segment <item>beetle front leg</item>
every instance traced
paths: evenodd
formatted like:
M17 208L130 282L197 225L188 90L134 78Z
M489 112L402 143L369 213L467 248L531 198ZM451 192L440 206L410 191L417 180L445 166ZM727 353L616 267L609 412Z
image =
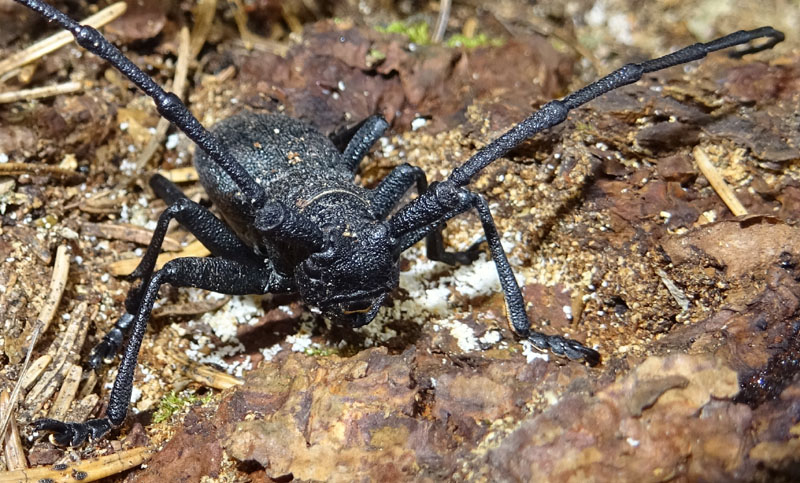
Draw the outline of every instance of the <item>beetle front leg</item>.
M423 170L418 167L404 163L389 173L372 192L372 202L375 212L383 220L401 200L410 187L415 185L419 196L428 190L427 178ZM442 233L445 223L439 223L424 229L424 235L421 231L410 237L415 238L414 243L425 235L426 239L426 255L430 260L440 261L449 265L469 264L475 261L481 252L480 248L484 241L483 239L479 240L471 245L467 250L459 252L445 251ZM454 214L443 219L451 218Z
M194 287L232 295L261 294L284 289L285 281L269 268L254 266L222 258L180 258L168 262L163 269L153 274L147 286L143 288L140 304L136 313L132 320L132 334L124 352L117 376L112 389L105 417L80 423L67 423L49 419L40 419L33 423L35 429L50 433L52 442L59 445L74 446L80 445L88 439L96 439L103 436L114 427L121 425L124 421L130 401L138 355L144 336L149 316L161 285L168 283L178 287Z
M486 200L481 196L470 192L471 204L476 210L481 221L489 247L503 290L511 324L518 335L529 340L538 348L544 350L549 350L558 355L562 355L574 360L582 360L593 366L600 362L600 353L576 341L560 336L546 334L532 330L526 311L523 297L507 258Z
M399 237L398 250L402 251L429 234L445 221L472 208L476 210L482 225L504 294L511 324L518 335L531 341L537 348L548 350L575 360L583 360L593 366L600 362L600 354L574 340L558 336L549 335L531 330L522 295L506 256L488 205L483 197L456 186L450 180L436 184L432 184L426 195L415 200L389 221L393 236Z

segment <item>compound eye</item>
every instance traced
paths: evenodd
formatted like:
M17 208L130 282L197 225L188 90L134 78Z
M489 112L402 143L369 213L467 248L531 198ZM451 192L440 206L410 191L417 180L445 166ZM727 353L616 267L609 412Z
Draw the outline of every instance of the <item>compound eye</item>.
M381 223L377 225L372 230L371 235L372 240L379 240L387 238L389 233L389 229L385 223Z

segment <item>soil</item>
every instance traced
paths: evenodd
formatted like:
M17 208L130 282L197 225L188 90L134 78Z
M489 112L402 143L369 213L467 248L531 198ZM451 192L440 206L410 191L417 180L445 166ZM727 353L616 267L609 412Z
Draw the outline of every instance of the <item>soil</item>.
M109 481L469 480L474 481L797 481L800 470L800 50L795 34L800 4L791 0L694 2L610 0L591 2L456 1L441 44L386 31L387 25L435 25L440 2L367 0L338 2L245 0L250 36L237 30L234 3L218 2L206 41L190 63L186 103L205 126L243 111L289 113L334 138L374 112L384 115L392 126L362 165L357 182L371 187L404 161L423 168L436 181L536 108L618 67L734 31L772 24L789 37L774 49L738 60L716 53L702 61L652 74L573 111L566 122L531 139L485 169L470 187L487 198L536 328L578 340L602 353L603 363L595 368L540 352L516 338L506 319L503 297L488 252L470 266L452 267L428 260L421 244L403 253L400 286L374 322L355 331L331 325L294 296L226 297L164 286L139 357L132 409L125 424L100 441L66 451L32 435L29 422L52 414L62 393L67 394L67 420L101 416L116 373L116 360L93 377L79 367L121 313L130 283L124 278L142 254L163 204L146 185L152 172L172 174L193 200L208 201L191 168L193 145L173 128L144 167L135 163L155 132L159 118L151 102L102 61L70 44L3 80L3 92L75 80L83 83L80 92L0 105L0 315L0 390L12 389L20 378L31 335L46 303L58 246L67 247L69 274L53 321L33 349L30 360L44 363L40 378L25 385L15 414L29 466L52 465L148 446L157 450L145 465L108 477ZM163 86L173 83L181 26L192 26L201 13L193 2L142 0L102 31ZM22 49L53 30L21 6L0 0L0 59ZM697 150L704 151L747 212L735 216L694 162ZM444 237L451 249L465 249L482 235L478 217L467 213L448 222ZM191 233L173 226L164 249L174 256L203 256ZM85 1L59 1L54 4L78 19L99 9ZM478 46L446 45L461 38Z

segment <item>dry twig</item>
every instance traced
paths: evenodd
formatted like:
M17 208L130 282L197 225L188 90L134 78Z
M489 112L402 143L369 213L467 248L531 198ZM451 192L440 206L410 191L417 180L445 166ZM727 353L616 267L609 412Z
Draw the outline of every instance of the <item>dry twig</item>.
M55 466L40 467L24 470L0 472L0 483L39 482L43 481L58 482L87 482L96 481L119 473L140 465L149 459L153 451L145 446L131 449L89 460L59 466L57 470Z
M25 174L29 174L39 176L48 176L52 179L68 184L76 184L84 182L86 178L84 174L54 166L38 163L20 163L10 162L0 164L0 176L15 176Z
M38 42L0 62L0 76L34 61L49 53L55 51L73 41L73 37L71 33L67 31L61 31L39 42ZM95 28L99 28L119 17L126 11L128 5L124 2L117 2L89 17L79 23L91 26Z
M83 89L83 84L79 82L71 81L69 82L41 87L4 92L0 93L0 104L7 103L11 103L23 100L29 100L50 97L77 92Z
M701 172L708 180L712 187L735 216L740 216L748 214L747 211L738 199L733 191L709 159L705 151L699 145L693 151L694 158Z
M153 235L152 231L142 227L128 224L102 224L86 222L81 225L81 234L87 236L94 236L99 238L121 240L135 243L148 246ZM177 251L181 249L181 244L176 240L169 236L165 236L162 245L162 249L166 251Z

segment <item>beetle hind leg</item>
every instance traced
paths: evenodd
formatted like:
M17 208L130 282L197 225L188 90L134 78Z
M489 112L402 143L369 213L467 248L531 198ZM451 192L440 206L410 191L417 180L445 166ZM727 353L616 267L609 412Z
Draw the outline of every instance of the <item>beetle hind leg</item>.
M158 256L170 222L174 219L187 229L216 256L258 266L262 262L245 243L241 241L231 229L206 208L192 201L173 183L157 173L150 179L150 184L156 194L168 203L168 207L160 216L149 245L138 266L127 278L132 279L142 279L141 285L130 289L125 303L126 311L93 350L87 362L88 367L95 370L111 360L118 352L133 320L133 314L137 313L140 303L142 287L146 287L153 274Z

